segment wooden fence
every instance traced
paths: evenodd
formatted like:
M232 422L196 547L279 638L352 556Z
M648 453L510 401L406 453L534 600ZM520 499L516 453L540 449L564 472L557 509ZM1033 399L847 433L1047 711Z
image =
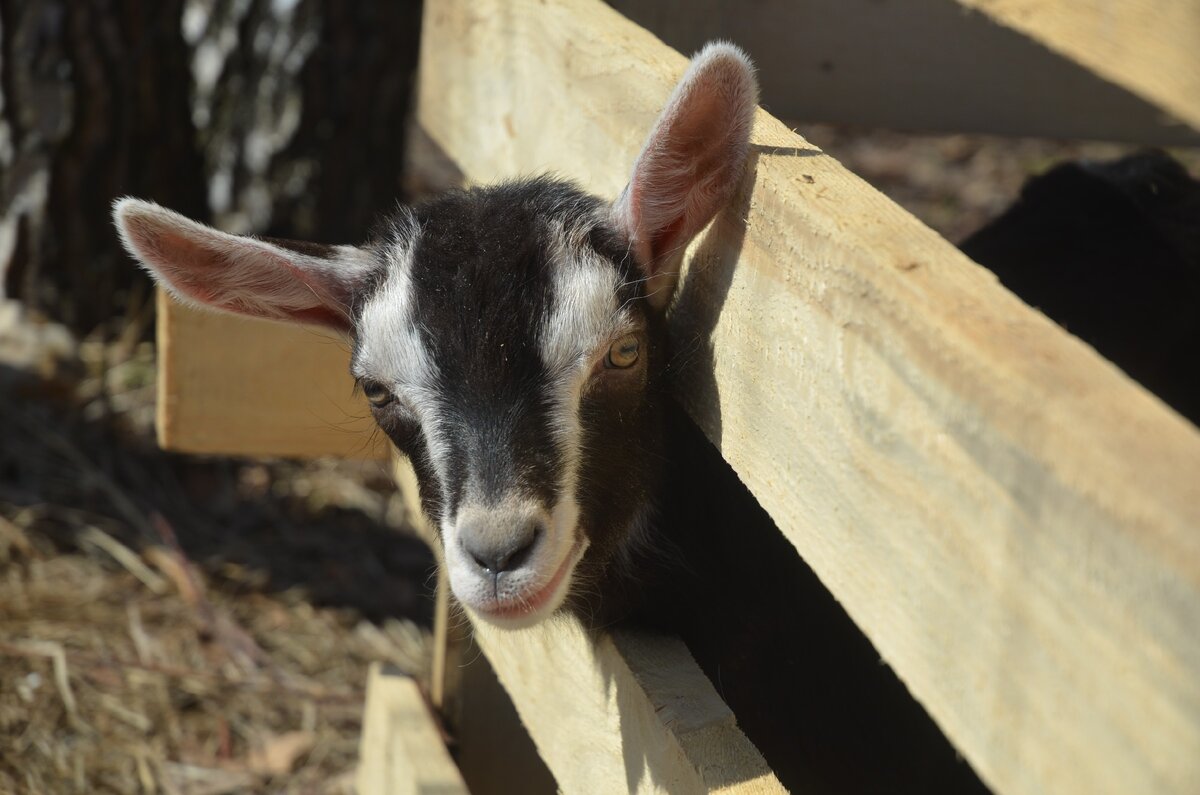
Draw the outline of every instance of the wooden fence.
M752 136L751 175L731 205L693 245L673 330L703 339L718 355L682 380L678 398L804 558L984 781L998 793L1200 792L1200 432L1087 347L999 286L996 279L910 215L761 110ZM417 122L472 183L548 171L574 178L597 194L614 196L686 59L597 0L438 0L425 6ZM570 620L513 633L475 627L475 636L563 791L780 791L779 784L679 641L618 631L594 643ZM175 450L274 455L387 454L366 441L366 408L351 404L344 345L313 332L191 312L162 302L160 439ZM1200 127L1200 1L1059 4L1032 0L962 0L1181 120ZM443 707L453 698L452 637L442 610L434 704ZM368 734L363 792L400 791L380 777L379 749L404 747ZM391 686L376 672L372 692Z

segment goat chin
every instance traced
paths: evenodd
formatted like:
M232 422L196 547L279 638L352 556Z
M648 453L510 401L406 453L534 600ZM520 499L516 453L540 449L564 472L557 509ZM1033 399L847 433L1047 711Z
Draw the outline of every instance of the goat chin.
M589 545L586 539L580 538L571 548L552 575L544 584L503 600L482 601L475 599L465 599L462 594L456 593L460 602L472 617L502 629L523 629L539 623L556 613L564 604L570 591L576 568L586 552Z

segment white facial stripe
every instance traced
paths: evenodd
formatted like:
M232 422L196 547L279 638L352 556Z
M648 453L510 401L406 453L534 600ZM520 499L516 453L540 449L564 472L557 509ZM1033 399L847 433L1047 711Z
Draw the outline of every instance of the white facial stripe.
M363 308L359 324L359 344L354 375L378 380L394 391L417 416L431 461L442 485L444 503L448 504L449 448L438 413L439 404L436 389L438 370L417 330L413 315L413 294L411 271L419 230L414 224L390 241L387 253L388 267L386 279Z
M597 359L614 339L633 328L633 314L619 303L620 274L585 242L579 229L556 235L551 272L550 308L535 345L550 377L552 431L563 452L558 500L548 511L515 492L485 506L469 488L455 514L441 516L444 559L453 589L465 605L476 608L530 598L557 581L554 598L534 611L542 616L558 608L570 588L571 574L588 544L579 526L580 506L575 495L582 454L583 433L578 406ZM392 244L388 276L361 312L357 374L380 380L393 388L418 417L431 460L443 487L443 505L450 506L449 485L457 474L450 471L450 450L436 388L438 381L437 365L415 328L415 308L411 275L416 231L410 240ZM528 563L495 579L482 575L461 542L462 522L479 511L510 513L514 518L537 512L547 532Z
M389 242L386 253L388 264L385 280L363 308L359 324L359 375L367 375L393 385L420 387L433 384L434 366L414 326L411 275L417 232L414 225L411 234L397 237Z
M442 524L448 570L454 590L467 605L488 604L494 598L511 599L543 589L564 566L575 566L588 542L578 527L580 512L576 491L582 444L582 431L578 411L581 395L591 372L597 349L602 349L630 324L630 316L618 302L619 276L611 264L585 244L579 229L572 234L561 229L557 231L552 261L551 307L536 344L551 381L552 427L563 454L557 502L543 519L549 531L528 566L505 575L498 582L478 577L461 547L459 526L476 509L474 497L469 491L457 517L446 517ZM544 606L536 612L544 615L556 609L569 591L569 573L553 603ZM507 510L502 507L489 506L486 511ZM520 500L516 494L508 499Z
M579 516L576 489L582 451L582 429L579 417L580 398L598 354L621 332L630 326L630 314L618 302L618 291L621 286L620 276L610 263L584 242L580 231L557 230L550 313L539 340L539 352L552 381L552 414L554 429L564 456L558 501L551 514L555 535L574 540Z
M548 371L557 374L589 364L592 352L611 339L628 318L618 303L617 292L621 285L619 275L609 262L587 247L569 249L563 245L554 269L551 295L552 307L539 342L541 357Z

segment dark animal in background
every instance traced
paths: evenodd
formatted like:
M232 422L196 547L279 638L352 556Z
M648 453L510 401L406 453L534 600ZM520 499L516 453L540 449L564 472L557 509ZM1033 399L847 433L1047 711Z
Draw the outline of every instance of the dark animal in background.
M997 219L960 244L965 253L997 274L1002 284L1087 343L1191 421L1200 425L1200 185L1179 163L1163 152L1149 151L1107 163L1065 163L1026 183L1019 200Z

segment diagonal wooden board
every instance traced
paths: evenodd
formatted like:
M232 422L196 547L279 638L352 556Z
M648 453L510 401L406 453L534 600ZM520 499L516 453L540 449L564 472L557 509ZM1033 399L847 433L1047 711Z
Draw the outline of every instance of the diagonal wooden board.
M476 625L474 637L494 667L563 793L738 793L761 795L785 792L756 749L737 728L736 719L678 639L621 629L592 639L574 618L560 617L529 629L513 632Z
M678 396L813 568L990 786L1000 792L1200 792L1200 433L1082 344L1019 301L944 240L763 112L754 133L753 174L734 204L695 246L674 320L676 337L700 351ZM474 182L549 171L575 178L595 192L615 197L653 119L685 65L684 59L601 3L590 0L443 0L425 14L419 109L420 124Z

